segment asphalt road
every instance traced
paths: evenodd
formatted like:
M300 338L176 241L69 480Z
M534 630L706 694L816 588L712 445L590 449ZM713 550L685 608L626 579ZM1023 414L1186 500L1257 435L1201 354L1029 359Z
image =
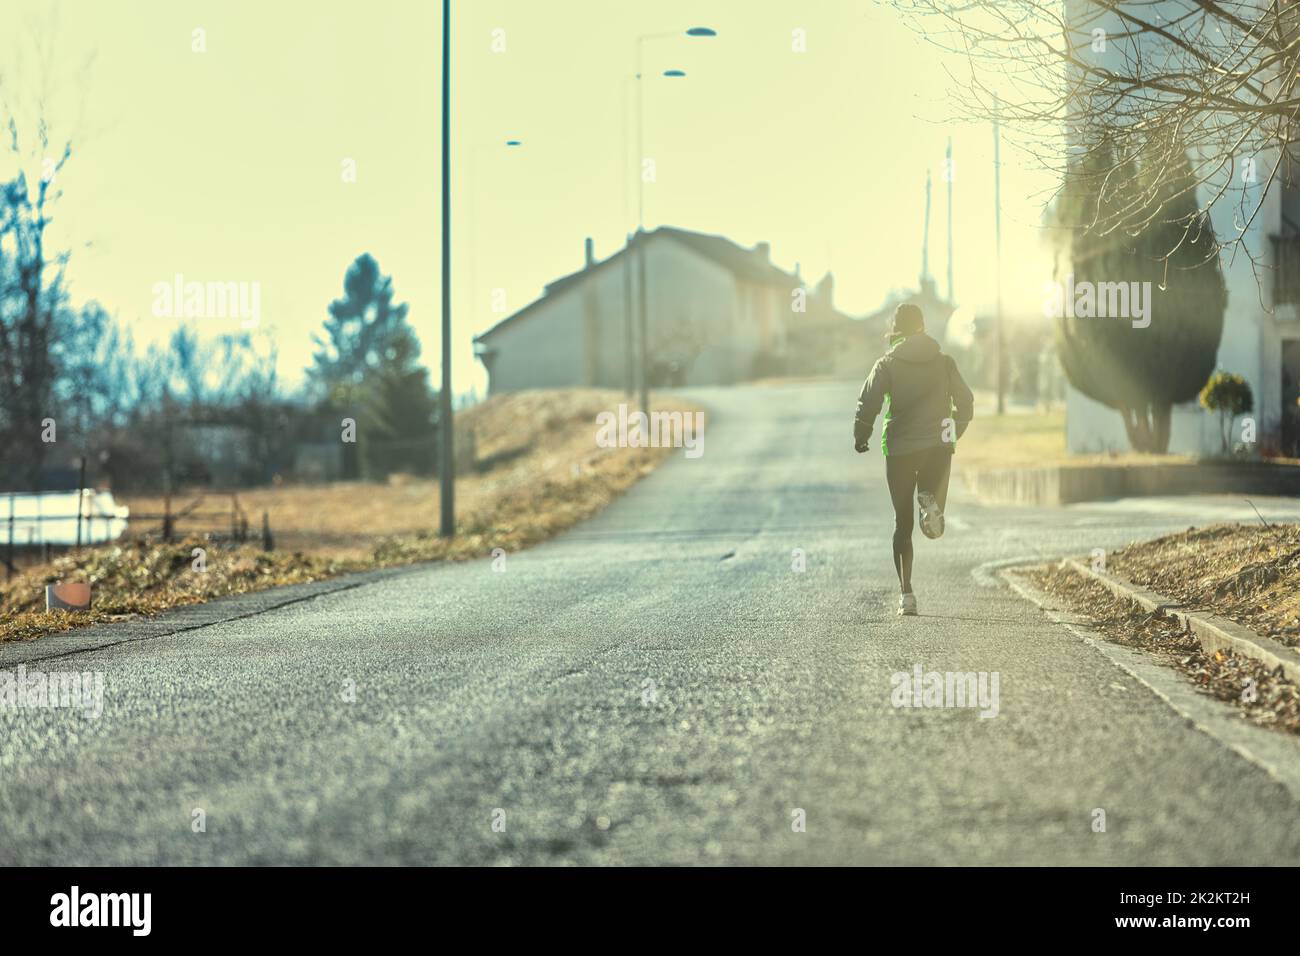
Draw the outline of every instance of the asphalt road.
M954 487L948 533L936 543L917 537L918 618L899 619L888 543L891 521L879 453L852 454L850 424L856 386L818 384L699 392L714 413L699 460L679 454L594 520L495 569L491 561L420 568L268 610L265 596L218 602L211 623L168 635L169 620L112 632L132 640L49 659L56 643L10 648L0 667L46 654L26 667L104 673L104 714L94 721L67 710L0 710L0 864L596 863L1247 864L1300 862L1296 799L1269 774L1183 719L1160 698L1008 589L980 586L981 566L1013 558L1074 553L1251 512L1236 499L1156 499L1052 510L981 508ZM999 674L998 716L985 719L973 708L895 708L891 674L924 670ZM1297 519L1297 503L1262 502L1266 514ZM1105 809L1106 833L1093 832L1094 809Z

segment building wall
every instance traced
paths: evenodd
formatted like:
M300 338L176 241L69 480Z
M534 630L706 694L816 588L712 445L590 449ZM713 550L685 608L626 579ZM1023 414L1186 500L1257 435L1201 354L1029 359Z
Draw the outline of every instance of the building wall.
M537 306L531 313L503 328L484 344L495 352L488 366L490 393L536 388L550 388L585 384L586 359L583 349L585 327L581 291L577 288L569 288Z
M677 362L682 368L685 386L730 384L749 377L761 344L760 315L774 308L772 295L780 295L779 287L742 288L731 271L672 239L656 235L645 243L647 312L652 358ZM547 298L526 315L492 335L484 344L496 353L488 367L490 393L531 388L585 386L623 388L626 363L624 266L628 265L634 317L638 292L636 255L616 261ZM785 346L779 330L770 337L776 348Z
M1250 256L1244 250L1228 251L1221 259L1227 292L1224 328L1217 356L1217 369L1242 375L1250 385L1255 401L1258 449L1271 451L1279 446L1282 419L1281 341L1300 337L1300 326L1293 306L1281 306L1270 316L1273 255L1270 237L1281 228L1282 188L1274 183L1244 237ZM1128 440L1119 414L1067 386L1067 447L1073 454L1128 449ZM1215 454L1222 448L1217 419L1193 401L1176 407L1171 424L1170 452L1184 454ZM1210 213L1220 242L1236 236L1241 191L1227 193ZM1260 191L1276 159L1276 154L1255 156ZM1099 22L1115 36L1123 32L1117 18ZM1221 176L1235 175L1239 187L1243 155ZM1198 199L1204 203L1218 183L1199 186ZM1067 0L1067 10L1097 9ZM1171 14L1185 12L1181 4L1169 3ZM1252 204L1257 194L1248 188L1246 202ZM1080 53L1102 59L1085 45ZM1222 159L1218 155L1206 157L1211 167ZM1159 6L1146 9L1149 16L1159 11ZM1240 437L1242 425L1238 422L1235 436ZM1155 55L1158 51L1145 49L1144 53ZM1153 290L1157 307L1159 290Z
M752 308L738 292L740 285L731 271L672 239L657 235L645 244L650 355L661 360L677 360L683 367L685 385L714 385L731 384L749 377L758 345L756 322Z
M1129 451L1130 446L1120 414L1115 410L1100 404L1067 385L1066 392L1066 439L1068 451L1073 454L1092 454ZM1221 445L1216 421L1194 402L1175 406L1171 418L1169 452L1177 454L1208 454L1217 452Z
M1270 311L1260 310L1259 326L1260 332L1256 357L1258 364L1258 386L1255 378L1250 379L1256 398L1256 410L1259 416L1260 443L1267 448L1282 448L1283 415L1291 414L1296 398L1294 392L1283 392L1284 343L1300 343L1300 311L1295 303L1276 304L1272 301L1274 270L1278 266L1267 234L1282 232L1283 206L1287 206L1287 219L1295 220L1300 192L1275 184L1269 194L1259 217L1268 227L1258 229L1260 236L1257 242L1263 246L1265 269L1260 271L1259 282ZM1256 162L1260 169L1269 169L1275 157L1268 157ZM1282 450L1289 454L1295 453L1293 447ZM1258 295L1254 307L1260 309Z

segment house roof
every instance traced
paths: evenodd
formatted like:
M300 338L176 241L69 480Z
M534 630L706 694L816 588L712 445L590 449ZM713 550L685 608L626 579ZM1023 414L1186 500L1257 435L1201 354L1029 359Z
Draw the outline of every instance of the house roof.
M700 233L668 226L661 226L650 232L638 232L627 245L605 259L553 281L545 286L541 297L497 323L486 331L475 337L476 341L484 340L528 315L552 297L617 262L632 248L657 236L674 240L744 279L791 288L804 284L800 278L773 265L764 246L745 248L720 235Z

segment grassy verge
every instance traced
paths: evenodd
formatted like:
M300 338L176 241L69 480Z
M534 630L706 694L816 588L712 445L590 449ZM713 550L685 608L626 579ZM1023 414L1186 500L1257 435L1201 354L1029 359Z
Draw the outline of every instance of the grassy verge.
M1061 407L1052 411L1013 411L998 417L992 407L977 407L975 417L967 431L959 441L956 454L959 467L987 469L1058 463L1066 460L1065 428L1065 412Z
M987 470L994 470L1033 466L1083 467L1100 465L1119 466L1134 464L1185 463L1198 461L1194 456L1141 454L1132 452L1072 455L1067 452L1065 408L1061 405L1049 410L1024 406L1008 405L1004 415L996 415L996 398L989 392L976 392L975 419L959 443L957 453L959 467Z
M436 535L439 499L436 481L398 480L384 484L350 483L316 486L283 486L239 493L242 506L252 515L268 512L276 543L275 551L264 552L255 544L229 546L200 535L169 543L142 537L79 551L26 569L0 588L0 641L25 640L76 626L113 621L233 594L322 579L347 572L426 561L485 557L498 547L510 553L541 541L596 513L676 450L665 448L600 448L595 444L596 415L625 400L620 392L593 390L529 392L496 397L459 415L458 428L473 428L480 468L457 479L457 537L447 540ZM92 586L93 606L89 612L44 612L44 586L59 581L86 581ZM157 512L162 503L146 498L126 499L134 511ZM207 552L203 570L195 568L197 547ZM688 410L677 402L672 410Z
M1289 646L1300 646L1300 524L1261 525L1220 524L1130 545L1107 556L1107 570L1142 587L1173 598L1190 607L1208 610Z
M1120 598L1101 585L1063 568L1053 566L1034 570L1027 575L1037 587L1063 600L1073 611L1087 618L1097 632L1109 641L1145 651L1180 672L1202 692L1234 706L1244 718L1256 724L1300 735L1300 687L1270 671L1264 663L1228 652L1204 653L1198 639L1167 614L1148 612L1135 602Z
M977 409L975 419L958 444L958 459L961 465L971 468L993 470L1035 466L1085 467L1098 465L1117 466L1149 464L1195 463L1198 459L1194 456L1141 454L1133 452L1071 455L1066 450L1065 413L1063 407L1051 411L1031 410L1011 410L999 417L993 409Z

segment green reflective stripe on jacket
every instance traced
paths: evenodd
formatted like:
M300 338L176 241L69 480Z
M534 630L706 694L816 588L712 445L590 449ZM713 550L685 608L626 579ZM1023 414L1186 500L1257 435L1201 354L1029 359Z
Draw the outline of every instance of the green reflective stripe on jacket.
M881 441L882 454L887 457L889 453L887 440L888 432L888 424L890 420L890 411L891 397L889 392L885 394L882 416Z

